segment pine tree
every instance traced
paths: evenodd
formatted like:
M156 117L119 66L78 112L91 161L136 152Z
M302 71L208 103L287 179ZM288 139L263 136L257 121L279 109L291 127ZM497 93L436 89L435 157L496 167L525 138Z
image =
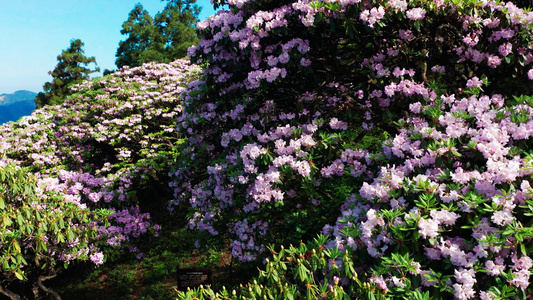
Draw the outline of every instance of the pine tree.
M91 73L98 72L100 70L97 66L95 57L85 57L83 48L84 44L80 39L74 39L70 41L70 47L57 56L58 63L54 69L54 70L48 72L54 79L50 82L46 82L43 86L44 92L39 93L35 99L36 104L39 109L47 105L54 105L62 103L67 96L71 94L70 87L74 84L78 83L89 78ZM96 67L94 70L87 68L90 63L94 63Z
M163 63L167 63L186 56L188 47L196 43L197 39L195 27L201 9L195 4L196 0L169 0L164 10L156 15L154 20L150 15L148 11L144 9L141 4L136 4L134 8L130 13L127 21L123 23L121 33L127 36L126 40L120 42L116 55L116 64L119 69L125 65L132 67L141 65L144 63L153 61Z
M164 10L156 16L155 20L161 34L165 42L165 46L164 51L166 59L170 61L187 56L187 51L189 47L197 43L197 36L195 30L195 25L198 20L198 16L201 10L202 9L194 4L197 0L169 0Z
M116 64L119 69L125 65L132 67L141 65L146 62L162 60L161 54L164 47L161 35L155 25L153 20L148 11L144 9L142 5L138 3L130 13L127 21L123 23L121 33L128 36L126 40L119 42L119 47L116 54Z

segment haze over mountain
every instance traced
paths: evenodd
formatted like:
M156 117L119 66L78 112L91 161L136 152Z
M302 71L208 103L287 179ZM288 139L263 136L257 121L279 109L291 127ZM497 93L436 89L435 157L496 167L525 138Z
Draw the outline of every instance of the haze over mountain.
M25 90L20 90L10 94L0 94L0 124L6 123L10 121L17 121L20 117L30 115L34 109L35 111L36 105L34 99L37 94L33 92Z

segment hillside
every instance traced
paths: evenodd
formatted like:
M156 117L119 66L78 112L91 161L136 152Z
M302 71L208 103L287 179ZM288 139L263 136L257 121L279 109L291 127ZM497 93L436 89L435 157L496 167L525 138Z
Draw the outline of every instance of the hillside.
M46 284L69 299L148 299L526 299L533 294L530 277L533 269L533 36L533 12L523 11L511 3L484 1L325 0L319 1L225 0L230 9L197 24L199 43L189 49L189 59L166 64L149 63L133 68L125 67L108 76L80 83L62 105L44 107L18 122L0 126L0 238L2 250L0 292L13 299L27 298L33 286L36 300L46 291L41 282L56 276ZM213 267L213 284L174 293L182 280L200 279L198 271L176 276L177 264L180 269Z
M31 113L36 107L34 99L37 94L30 91L23 90L19 90L11 94L4 94L0 95L0 124L6 123L10 121L16 121L23 116L30 115Z
M0 227L14 235L0 234L0 245L5 255L19 259L2 266L0 293L10 290L25 295L33 281L47 279L74 261L90 261L97 265L125 254L140 258L144 254L134 245L141 238L158 236L160 228L150 216L150 207L163 206L172 196L168 184L169 162L175 154L177 138L174 119L181 109L179 96L187 82L200 69L186 61L179 60L170 64L148 64L135 68L125 68L111 75L85 82L72 88L77 92L61 105L45 107L34 111L29 117L0 126L0 194L0 213L5 219L0 220ZM20 238L16 245L25 244L25 248L5 247L15 236ZM16 195L22 191L25 201L21 202ZM22 220L15 223L1 220ZM25 174L11 178L12 174ZM21 219L29 216L26 222Z

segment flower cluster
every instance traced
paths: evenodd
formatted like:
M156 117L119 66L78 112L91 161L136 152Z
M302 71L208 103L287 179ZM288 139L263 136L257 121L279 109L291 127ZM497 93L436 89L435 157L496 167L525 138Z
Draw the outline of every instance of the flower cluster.
M263 252L267 249L262 245L256 245L255 241L259 239L266 234L266 231L268 227L267 223L261 221L257 221L252 224L248 224L248 220L244 219L243 221L239 221L234 224L230 231L239 236L239 240L233 241L232 246L232 255L238 259L242 261L250 261L255 259L252 253Z
M533 59L529 35L533 16L512 4L492 1L426 2L388 1L327 1L283 1L277 5L266 1L228 1L229 8L198 24L201 42L189 51L192 61L206 63L205 78L190 84L184 97L184 112L178 117L177 130L188 138L172 173L176 198L171 205L189 201L196 212L189 225L202 231L231 236L234 254L247 261L250 257L242 254L245 245L259 246L258 237L237 228L258 222L269 225L261 240L288 243L307 238L321 230L329 235L328 249L348 252L374 294L393 293L411 298L413 289L445 298L449 292L459 299L502 297L512 294L525 296L529 291L530 264L518 268L515 261L528 259L531 251L527 216L531 214L531 190L528 178L532 173L530 147L532 110L530 98L517 95L533 93L530 70ZM332 261L328 269L332 273L343 261ZM351 277L339 280L349 286Z
M508 284L526 292L531 266L526 262L526 269L516 267L516 260L531 261L521 249L521 231L529 213L526 203L531 201L531 188L527 179L532 174L530 154L520 148L528 149L527 141L531 135L526 128L533 116L527 105L501 106L501 95L473 97L451 100L455 95L441 97L447 101L435 101L422 108L427 113L433 106L438 108L436 115L418 113L403 120L402 134L384 143L383 152L388 166L381 167L375 180L370 184L363 184L359 192L362 202L354 201L355 194L343 208L343 213L333 231L329 225L324 232L333 236L336 242L330 245L343 248L354 244L354 239L359 240L365 244L367 254L372 257L383 257L393 247L393 252L401 250L401 246L394 246L395 241L404 240L409 236L400 234L399 228L412 230L413 235L429 241L425 246L425 256L420 257L419 263L434 269L421 270L417 273L426 286L448 285L443 279L430 276L431 280L425 280L425 274L435 275L436 266L432 261L444 260L456 268L452 277L457 281L453 285L456 298L467 299L474 297L476 290L483 286L488 289L490 285L475 284L484 275L476 270L486 270L491 278L502 276L504 270L512 270L512 277L505 277ZM472 232L458 232L450 229L468 225ZM374 207L366 212L359 207L367 200ZM460 135L455 132L457 124L466 128ZM406 142L405 136L418 137L416 142ZM400 180L392 180L398 170L402 170ZM479 292L485 296L494 292L493 288ZM516 122L519 114L524 116L525 122ZM476 213L476 218L469 220L468 214ZM463 155L468 158L469 164L464 164ZM427 156L430 163L423 162L422 158ZM461 155L458 149L469 149ZM418 147L423 143L427 143L425 148ZM386 193L377 193L384 188ZM390 277L396 274L387 272ZM382 279L387 275L380 273Z

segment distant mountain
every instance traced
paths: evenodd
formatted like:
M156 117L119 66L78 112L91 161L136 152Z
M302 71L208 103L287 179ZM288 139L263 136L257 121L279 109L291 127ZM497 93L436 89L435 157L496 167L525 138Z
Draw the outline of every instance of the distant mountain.
M16 121L23 116L30 115L36 107L34 100L37 94L29 91L24 90L20 90L10 94L0 94L0 124L6 123L10 121Z

